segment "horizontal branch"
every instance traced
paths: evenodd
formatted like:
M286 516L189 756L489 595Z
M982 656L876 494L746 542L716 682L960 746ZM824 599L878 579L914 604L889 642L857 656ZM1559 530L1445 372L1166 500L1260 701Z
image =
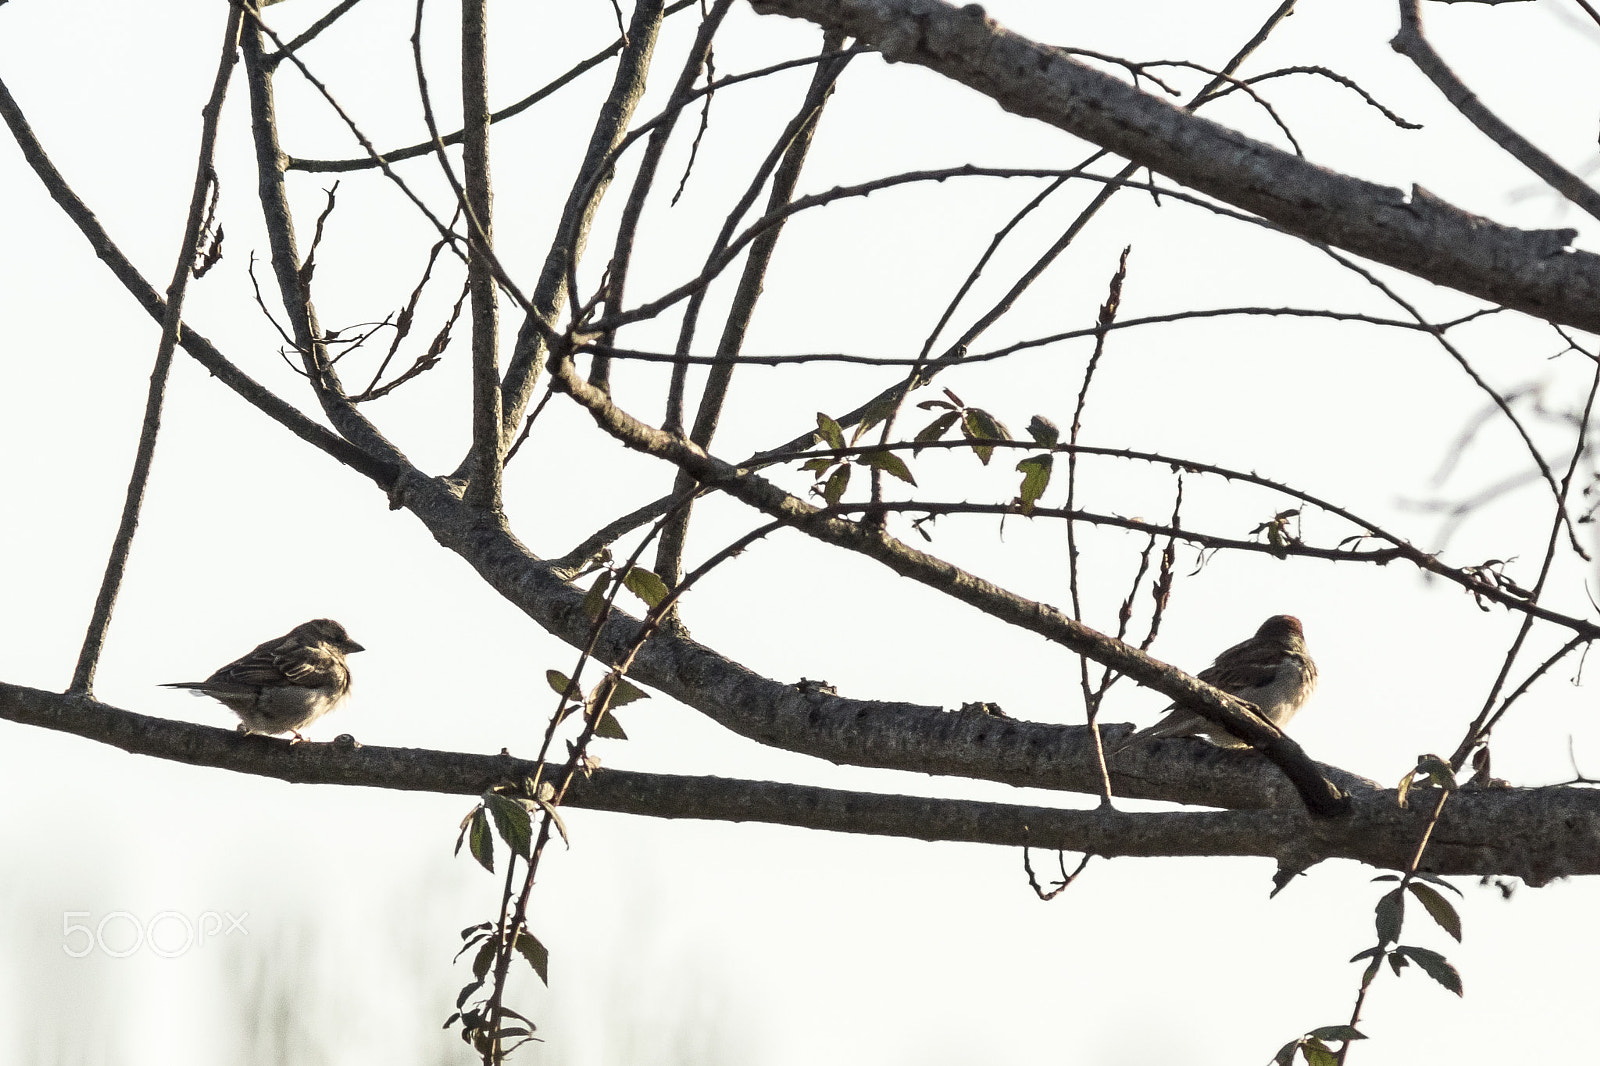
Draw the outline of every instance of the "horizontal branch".
M1306 240L1325 243L1439 284L1542 318L1600 333L1600 255L1566 249L1577 233L1571 230L1520 230L1472 215L1416 187L1409 198L1400 190L1334 172L1194 114L1077 61L1056 49L1004 29L974 4L959 7L936 0L750 0L757 12L803 18L876 47L891 62L915 62L988 96L1008 111L1044 122L1199 191L1257 215Z
M1102 856L1259 856L1297 872L1328 858L1354 859L1384 869L1403 869L1431 804L1418 803L1402 810L1393 791L1363 793L1351 819L1315 819L1294 808L1273 811L1132 813L1109 810L1076 810L931 797L847 791L785 783L638 773L601 769L574 784L567 806L651 817L766 823L857 834L1090 852ZM94 701L0 682L0 718L79 735L136 754L288 781L475 796L498 785L514 785L533 773L536 763L511 756L366 746L351 742L299 743L142 715ZM1425 867L1436 874L1514 875L1536 885L1563 876L1600 873L1600 792L1574 787L1464 791L1447 808Z
M1313 308L1253 306L1188 310L1134 318L1061 332L1049 336L1017 342L992 351L963 353L960 362L964 366L1003 359L1024 351L1030 351L1066 341L1095 338L1099 334L1140 326L1233 316L1309 318L1384 326L1419 332L1432 332L1433 328L1410 320L1391 319L1362 313ZM595 341L578 348L578 354L592 354L612 359L652 363L673 363L681 361L691 365L722 366L732 365L770 367L821 362L879 367L922 366L928 362L924 358L880 356L835 352L814 352L789 354L685 355L620 347ZM1442 331L1492 312L1490 308L1436 327Z

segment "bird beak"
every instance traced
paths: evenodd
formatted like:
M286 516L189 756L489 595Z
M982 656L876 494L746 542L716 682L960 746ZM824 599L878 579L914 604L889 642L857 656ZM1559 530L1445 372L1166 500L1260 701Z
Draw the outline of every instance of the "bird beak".
M363 646L353 641L347 641L343 645L343 651L350 653L360 652L366 650Z

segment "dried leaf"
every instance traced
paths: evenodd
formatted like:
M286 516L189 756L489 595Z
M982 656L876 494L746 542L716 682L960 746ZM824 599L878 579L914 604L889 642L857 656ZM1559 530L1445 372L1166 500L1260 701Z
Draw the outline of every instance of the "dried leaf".
M1034 415L1028 424L1027 430L1034 441L1044 447L1053 448L1060 441L1060 432L1058 427L1051 421L1040 415Z

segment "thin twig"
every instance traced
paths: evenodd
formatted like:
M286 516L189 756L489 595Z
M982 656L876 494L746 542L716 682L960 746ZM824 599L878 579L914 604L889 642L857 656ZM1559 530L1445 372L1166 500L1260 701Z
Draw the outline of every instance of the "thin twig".
M215 179L213 159L219 121L227 86L236 63L243 8L236 2L229 6L220 58L211 93L202 111L202 129L189 211L166 300L162 332L150 381L140 436L119 523L69 689L72 694L89 696L136 530L155 449L172 357L177 346L188 279L193 270L207 211L207 198Z

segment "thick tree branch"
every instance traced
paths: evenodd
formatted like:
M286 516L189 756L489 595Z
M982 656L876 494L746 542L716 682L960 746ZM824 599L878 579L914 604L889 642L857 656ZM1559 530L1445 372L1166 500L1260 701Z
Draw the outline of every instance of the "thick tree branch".
M1564 249L1577 236L1572 230L1518 230L1472 215L1415 187L1409 199L1399 190L1336 173L1188 112L996 24L975 3L960 8L934 0L750 0L757 11L803 18L874 45L889 61L920 64L991 97L1006 110L1047 123L1230 204L1255 213L1299 237L1332 245L1433 282L1545 319L1600 333L1600 255Z
M547 351L546 332L555 327L557 315L569 297L568 276L573 264L583 254L594 213L611 183L611 154L626 134L627 127L642 95L663 16L663 0L640 0L635 9L612 88L601 108L583 160L574 177L570 193L530 301L533 307L520 328L502 383L503 420L501 434L507 445L515 438Z
M1146 813L1073 810L917 796L853 792L793 784L601 770L577 781L565 799L568 806L654 817L758 822L870 835L1081 851L1106 856L1261 856L1297 872L1328 858L1348 858L1386 869L1403 869L1429 804L1400 808L1392 791L1365 791L1349 819L1315 819L1298 810ZM142 755L289 781L475 796L497 785L519 783L537 764L513 757L339 743L298 743L141 715L79 696L65 695L0 682L0 719L66 732ZM1438 828L1424 868L1439 874L1512 875L1538 886L1558 877L1600 873L1600 791L1572 787L1459 791Z
M487 0L461 0L461 89L463 113L464 211L469 231L468 280L471 302L472 397L470 475L466 498L472 506L499 511L501 504L502 456L506 446L501 434L501 399L498 352L498 301L493 269L488 257L493 248L492 193L488 139L490 122L487 61Z

